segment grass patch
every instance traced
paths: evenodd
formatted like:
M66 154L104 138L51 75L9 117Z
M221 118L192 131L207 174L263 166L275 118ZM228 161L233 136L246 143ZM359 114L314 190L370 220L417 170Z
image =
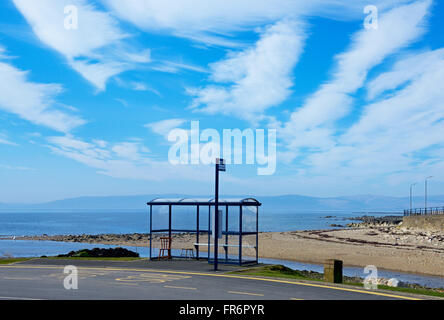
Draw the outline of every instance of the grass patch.
M287 278L291 279L317 281L323 281L323 275L319 273L310 271L305 271L294 270L281 265L268 265L266 266L256 267L230 272L231 273L238 274L251 275L272 277Z
M415 294L429 296L439 297L444 298L444 290L440 289L415 288L396 287L392 287L384 285L378 285L378 289L391 291L398 292ZM354 283L345 281L344 284L356 286L363 287L363 283Z
M11 264L19 262L27 261L33 258L0 258L0 265L4 265Z
M316 272L303 270L305 271L293 270L281 265L268 265L266 266L256 267L230 272L234 274L248 275L268 277L282 278L300 280L319 281L324 283L323 274ZM393 287L382 285L378 285L378 289L404 293L414 294L444 298L444 290L440 289L416 288ZM364 287L363 283L356 282L357 279L344 277L344 285Z

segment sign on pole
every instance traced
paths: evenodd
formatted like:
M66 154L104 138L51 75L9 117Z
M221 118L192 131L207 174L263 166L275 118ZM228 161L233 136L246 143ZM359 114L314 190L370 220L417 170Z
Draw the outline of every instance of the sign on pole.
M218 166L218 171L225 172L226 170L225 161L224 159L220 159L218 158L216 162L217 168Z

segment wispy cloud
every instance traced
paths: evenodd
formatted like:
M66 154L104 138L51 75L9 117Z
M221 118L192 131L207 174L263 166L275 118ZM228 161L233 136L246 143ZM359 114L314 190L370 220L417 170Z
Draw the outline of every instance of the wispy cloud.
M48 46L65 56L69 65L99 90L104 90L108 79L122 72L133 68L139 63L145 63L150 61L150 50L138 50L125 43L125 39L130 36L120 29L118 23L109 13L101 11L94 5L86 0L14 0L14 4L27 20L37 37ZM64 9L68 5L77 7L78 16L78 29L64 29L65 14Z
M5 134L4 133L0 133L0 144L8 145L12 146L16 146L19 145L15 143L11 141L10 141L9 137Z
M113 12L121 19L131 22L141 29L150 32L167 32L176 36L183 37L209 45L236 47L240 45L239 40L233 37L232 33L265 24L274 23L285 18L308 15L316 15L326 17L343 19L357 18L361 19L363 7L369 4L367 0L313 0L309 1L303 0L280 0L276 1L264 0L214 0L210 3L206 0L196 0L192 2L180 0L166 0L162 1L154 0L101 0L103 4ZM381 11L411 0L373 0L372 4L377 6Z
M332 137L334 133L334 123L338 120L350 113L353 100L351 95L363 86L371 69L383 62L385 58L399 51L418 39L425 31L424 23L430 7L431 1L427 0L399 7L387 12L379 18L379 29L363 29L355 34L352 39L352 43L349 49L336 57L336 69L331 80L321 86L319 90L309 97L303 106L295 110L281 132L293 153L293 157L297 155L297 149L305 147L316 149L330 148L333 144Z
M23 171L27 171L32 170L32 168L20 166L12 166L8 165L0 164L0 168L6 169L9 170Z
M81 163L89 167L97 169L99 174L105 175L117 178L155 181L176 180L183 180L205 181L209 180L212 172L210 167L205 167L175 166L166 161L157 161L148 156L148 149L139 142L130 141L115 143L94 140L87 142L71 135L66 136L48 137L48 146L54 153Z
M5 62L0 61L0 109L17 115L21 118L35 124L44 126L62 132L67 132L78 126L82 125L86 122L79 117L59 110L58 104L55 100L55 96L62 92L62 86L58 84L44 84L32 82L28 80L28 72L23 71Z
M440 87L444 80L444 58L443 49L428 50L395 56L394 63L390 69L379 73L371 80L367 81L369 71L382 62L390 55L400 52L424 33L424 26L431 1L418 1L411 4L394 9L381 16L378 30L361 31L354 36L351 48L337 57L337 69L331 81L323 85L314 95L309 98L302 108L296 110L285 128L283 139L288 142L288 149L292 157L298 157L299 176L300 182L309 185L316 181L325 189L337 187L338 181L347 181L348 189L361 187L376 192L383 184L391 186L422 179L425 174L438 175L444 167L444 145L441 132L444 132L444 109L442 104L444 94ZM367 89L367 101L359 105L358 119L348 127L340 126L336 121L349 114L354 103L352 96L360 88Z
M181 119L166 119L168 120L164 120L152 123L146 124L145 127L150 129L151 130L155 133L164 137L167 139L170 132L174 129L178 128L183 125L186 121L187 120Z
M164 61L158 61L153 63L150 67L152 69L158 71L172 73L178 73L184 70L185 70L202 73L207 73L208 71L204 68L192 64L182 63L184 62Z
M400 65L409 66L403 69L407 77L403 76L406 86L377 102L369 104L363 107L363 115L354 125L343 134L339 136L334 147L322 152L310 155L307 162L311 166L310 173L315 174L342 175L343 177L352 176L361 180L378 180L393 184L410 182L423 178L425 174L435 174L439 176L444 167L444 162L442 156L444 152L444 144L441 136L444 131L444 108L442 104L444 94L440 88L440 84L444 79L444 58L441 50L426 52L399 60L395 65L393 69L379 76L379 80L395 75ZM428 59L430 63L421 65L411 64L417 58Z
M219 84L209 85L203 88L192 88L187 91L194 97L191 107L210 114L220 113L234 116L254 122L261 119L265 110L281 103L291 94L290 89L293 85L292 72L301 54L305 38L304 28L299 22L291 20L283 20L269 27L263 32L254 47L243 51L230 53L226 59L210 65L211 73L210 79ZM225 82L229 86L224 86Z
M115 81L120 87L136 91L143 92L151 92L155 94L160 97L162 96L160 92L147 83L135 80L124 80L119 77L116 77Z
M390 72L385 72L379 75L366 85L368 96L368 100L372 100L379 97L384 93L401 88L406 84L421 77L424 70L429 70L435 68L444 57L444 48L432 51L427 51L411 54L404 58L397 61Z

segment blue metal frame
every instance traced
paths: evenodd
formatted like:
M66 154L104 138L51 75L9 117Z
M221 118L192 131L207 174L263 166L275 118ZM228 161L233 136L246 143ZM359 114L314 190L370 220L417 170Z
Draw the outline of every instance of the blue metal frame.
M150 252L149 254L150 260L154 260L152 252L152 241L154 233L167 233L170 238L173 232L184 232L196 234L196 242L199 243L201 233L206 233L208 238L208 252L207 257L200 257L198 249L195 260L206 258L209 263L214 263L214 257L211 257L211 209L215 204L214 199L207 201L185 201L186 199L182 199L178 201L160 201L160 199L155 199L147 203L150 208ZM258 253L259 215L259 210L260 202L252 198L248 198L238 201L223 201L218 203L218 206L225 207L226 217L225 221L226 225L222 233L225 237L225 244L228 245L228 238L230 235L239 236L239 254L237 259L229 258L228 251L228 246L224 246L225 252L225 259L218 261L223 261L227 264L236 264L241 265L254 263L258 263ZM196 206L196 230L182 229L172 229L173 209L174 206ZM153 206L168 206L168 229L152 229L153 215ZM256 255L255 260L251 260L243 259L242 252L242 238L246 235L256 235ZM252 206L256 207L256 231L243 232L243 207ZM229 231L229 207L239 207L239 231ZM208 230L200 230L200 208L204 206L208 206Z

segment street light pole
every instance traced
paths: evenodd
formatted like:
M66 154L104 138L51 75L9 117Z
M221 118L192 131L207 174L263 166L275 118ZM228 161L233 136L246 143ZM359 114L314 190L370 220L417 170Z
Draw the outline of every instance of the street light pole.
M214 271L218 271L218 217L218 213L219 183L219 164L217 163L219 159L218 158L216 163L215 182L215 205L214 218L215 220L213 226L214 224L214 229L215 229L213 233L214 235Z
M217 158L216 160L215 173L215 197L214 228L214 264L214 271L218 271L218 246L219 228L222 226L219 226L219 212L218 208L219 198L219 173L220 171L224 172L226 171L225 166L225 161L226 160Z
M433 178L433 176L428 176L430 177L426 177L425 180L425 213L427 213L427 180Z
M413 210L412 205L412 187L416 185L418 183L413 183L412 185L411 183L410 190L410 213L412 213L412 208Z

